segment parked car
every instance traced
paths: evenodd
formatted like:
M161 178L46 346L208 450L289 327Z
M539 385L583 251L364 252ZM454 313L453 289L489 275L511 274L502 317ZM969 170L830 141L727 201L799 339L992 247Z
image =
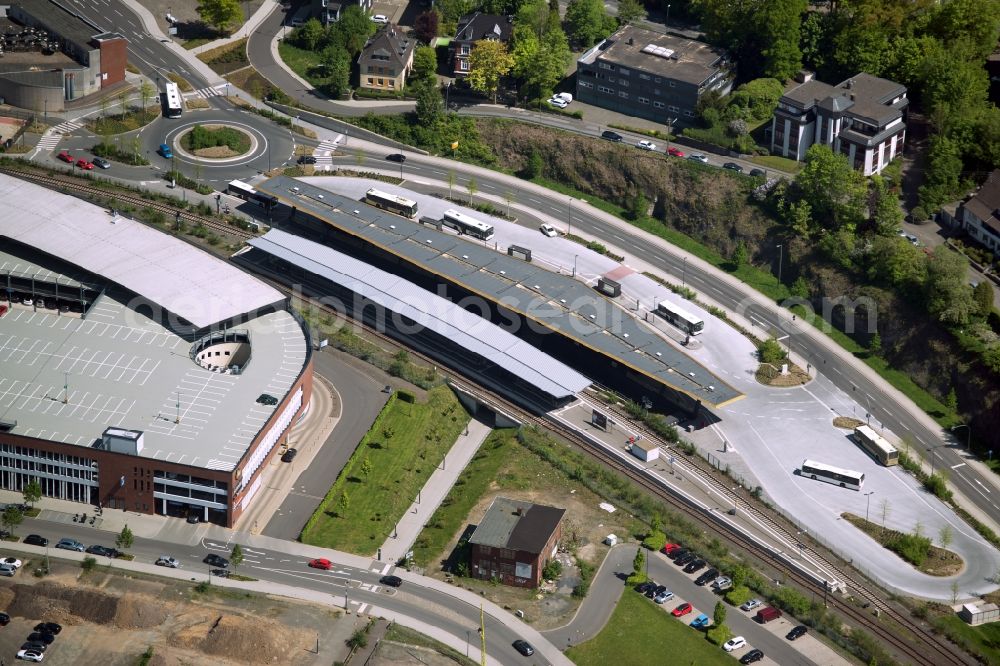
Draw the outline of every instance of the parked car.
M699 576L695 581L695 584L699 586L703 586L710 582L714 581L718 577L719 573L718 569L710 568Z
M21 650L30 650L38 652L43 653L48 649L48 645L39 641L27 641L21 645Z
M16 653L16 659L34 662L42 662L44 658L44 654L40 651L31 649L22 649Z
M697 554L690 552L685 554L674 559L674 563L679 566L683 567L693 561L697 559Z
M282 462L291 463L297 455L297 449L293 447L288 449L282 454L281 458Z
M203 560L203 562L211 566L221 568L225 568L229 566L229 561L226 559L214 553L209 553Z
M75 158L71 154L66 151L62 151L57 155L57 159L72 164L75 162Z
M162 566L170 568L180 568L181 565L179 561L173 557L165 555L158 558L154 563L158 566Z
M749 175L752 177L766 177L766 172L759 168L754 168L750 170Z
M298 157L297 164L302 165L313 165L317 163L316 157L312 155L303 155Z
M7 305L0 305L0 317L4 316L7 313L9 309Z
M92 164L97 167L103 169L109 169L111 166L111 162L106 159L101 157L95 156L92 160Z
M226 569L212 569L209 574L224 578L230 578L230 572Z
M380 582L385 585L396 588L400 587L403 581L400 577L393 575L385 575L380 578Z
M76 166L77 168L85 170L94 170L94 164L88 161L84 158L77 159Z
M69 538L62 538L56 543L55 548L75 551L80 552L84 552L85 548L85 545L77 540Z
M12 577L17 573L17 569L9 565L5 564L0 564L0 576Z
M697 616L690 624L691 627L698 629L707 627L710 623L710 619L707 615L702 613Z
M86 550L87 553L112 558L117 558L120 553L117 549L106 547L99 545L91 545Z
M387 16L380 14L376 14L371 17L371 19L373 22L384 25L389 23L389 20Z
M739 659L740 663L745 665L754 663L763 659L764 655L763 651L755 648L751 650L744 655Z
M49 543L48 539L36 534L30 534L24 538L23 543L33 545L45 547Z
M167 159L173 158L172 150L168 144L163 143L158 146L157 152L163 157Z
M734 171L741 173L743 172L743 167L737 163L731 162L724 163L722 168Z
M558 230L552 225L547 223L540 225L539 229L542 234L547 237L555 237L559 235Z
M526 656L532 656L534 653L534 648L526 641L522 639L517 639L512 644L515 650L517 650L521 655Z
M762 624L769 622L782 616L781 610L770 606L767 606L758 611L755 617L756 621Z
M636 147L642 150L651 151L656 151L656 144L648 140L640 140L636 145Z
M667 151L668 155L681 158L685 157L685 153L679 149L671 146Z
M619 142L619 143L623 141L623 137L619 134L613 131L607 130L602 132L601 138L614 142Z
M10 616L6 613L0 611L0 626L7 626L10 621Z
M401 164L405 163L406 159L405 155L401 153L396 153L392 154L386 155L386 159L390 161L396 162Z
M547 100L548 104L557 108L564 109L569 105L569 101L557 96L553 96Z
M676 607L672 612L673 617L680 617L689 614L693 611L693 606L689 603L685 602Z
M750 611L755 609L761 606L762 602L758 599L754 598L749 600L740 606L740 609L744 611Z
M50 646L55 639L55 635L49 632L41 632L37 631L32 633L28 637L26 641L43 643Z
M333 565L329 559L325 558L318 558L311 560L308 564L309 567L314 568L325 570L331 569Z
M0 560L0 564L6 565L11 567L15 569L19 569L22 565L22 561L14 557L7 557Z
M659 585L655 582L651 581L645 592L645 596L648 598L653 599L656 595Z
M691 551L687 548L680 548L668 554L669 558L676 561L676 560L686 555Z
M669 590L665 590L661 592L658 592L654 598L655 603L662 604L674 598L674 594Z
M56 635L62 632L62 627L60 624L53 622L41 622L34 627L34 631Z
M706 155L698 153L699 154L692 154L687 157L688 160L696 161L707 164L710 161Z
M701 570L706 566L706 562L701 559L696 559L685 566L684 571L686 573L694 573Z
M189 513L186 518L186 522L189 524L199 524L201 521L201 517L196 513Z
M786 639L790 641L794 641L803 636L808 632L807 628L803 625L799 625L791 629L786 636Z
M673 543L667 543L661 550L662 553L670 557L675 553L681 549L680 545Z
M712 587L713 587L718 591L724 591L729 590L732 586L732 582L731 578L724 576L718 578L712 583Z
M656 584L650 581L646 581L638 584L635 586L635 590L641 594L645 594L647 590L651 587L655 589Z
M740 649L746 646L746 639L742 636L737 636L730 639L724 643L723 648L726 652L732 652L736 650Z

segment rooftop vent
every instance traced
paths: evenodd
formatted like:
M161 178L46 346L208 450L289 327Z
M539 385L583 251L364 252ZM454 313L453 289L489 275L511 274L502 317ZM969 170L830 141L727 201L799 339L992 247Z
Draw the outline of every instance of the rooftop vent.
M674 51L671 49L653 44L649 44L642 48L641 52L645 53L666 59L670 59L674 55Z

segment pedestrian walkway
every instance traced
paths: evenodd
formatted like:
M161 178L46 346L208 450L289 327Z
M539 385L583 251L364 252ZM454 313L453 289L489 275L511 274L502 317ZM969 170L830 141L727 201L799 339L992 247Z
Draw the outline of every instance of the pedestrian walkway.
M206 87L192 91L183 95L184 99L199 98L206 99L212 97L223 95L223 91L228 84L219 84L213 87Z
M53 151L62 139L63 135L51 129L43 134L36 147L36 151L46 150Z
M396 526L395 533L387 538L380 549L382 561L390 563L386 569L406 555L420 533L467 465L491 431L490 427L473 418L446 455L441 466L436 469L418 494L418 498L407 510Z
M85 123L73 121L65 121L51 128L51 131L64 135L72 132L84 126Z
M316 159L315 166L316 170L328 170L332 169L332 154L336 149L339 143L342 141L343 135L338 134L336 138L323 140L314 150L313 154Z

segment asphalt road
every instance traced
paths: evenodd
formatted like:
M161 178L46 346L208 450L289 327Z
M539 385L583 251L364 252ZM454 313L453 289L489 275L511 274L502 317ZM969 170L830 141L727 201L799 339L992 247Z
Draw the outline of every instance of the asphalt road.
M439 591L408 580L398 590L379 584L380 573L353 567L339 567L326 571L308 568L308 558L293 553L244 547L245 559L238 573L259 579L319 591L328 591L332 598L338 598L346 594L353 611L370 612L359 608L361 604L373 605L400 613L432 625L457 637L478 642L480 609ZM235 542L226 543L205 539L193 546L136 537L129 552L138 561L153 563L160 555L169 555L180 561L182 570L202 579L206 579L211 567L201 562L206 555L214 553L227 558ZM96 543L114 547L115 534L70 522L62 524L28 518L18 529L19 534L37 533L49 539L51 547L61 537L75 538L88 546ZM540 664L546 662L522 658L510 645L519 635L487 614L486 619L487 653L504 664ZM195 529L177 520L178 529ZM59 552L50 547L50 554Z
M478 173L476 179L479 192L503 197L505 192L516 192L515 201L565 221L572 214L572 231L608 241L625 252L626 256L635 256L678 277L689 287L708 296L727 310L741 313L755 322L756 326L782 339L782 343L840 389L853 396L859 406L871 413L871 419L910 441L938 469L948 469L950 481L956 489L972 501L995 522L1000 524L1000 499L991 482L976 469L965 464L964 447L945 440L940 430L928 427L909 410L919 410L912 404L905 407L883 391L884 381L873 382L853 366L841 364L829 350L836 344L828 338L803 334L786 310L776 313L752 301L766 302L767 298L745 285L732 285L717 278L715 272L704 271L692 262L687 262L683 253L668 251L634 234L623 231L576 207L568 211L567 196L555 193L524 193L499 174L495 176ZM419 179L446 181L448 171L436 162L408 152L402 171L408 181L403 185L420 192L443 191L441 185L420 184ZM383 156L372 153L367 156L368 164L375 166L390 165ZM454 190L462 197L464 181L460 176ZM356 164L354 157L337 157L333 161ZM956 438L964 444L966 432L959 430ZM386 148L385 154L398 151ZM518 213L526 221L532 218Z
M386 402L388 395L382 391L383 386L358 369L339 359L332 352L316 353L315 371L337 388L341 399L341 415L338 424L310 464L297 478L292 492L287 496L263 531L264 535L281 539L295 540L309 517L319 505L328 490Z

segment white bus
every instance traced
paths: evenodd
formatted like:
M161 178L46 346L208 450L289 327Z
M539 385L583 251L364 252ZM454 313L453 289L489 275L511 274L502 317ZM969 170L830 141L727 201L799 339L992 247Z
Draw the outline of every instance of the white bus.
M488 241L494 237L494 227L475 218L452 209L448 209L443 213L442 221L444 225L453 229L459 233L471 236L481 240Z
M855 428L854 435L855 441L867 452L882 464L886 466L892 466L898 464L899 460L899 452L893 445L867 425L863 425Z
M369 204L408 218L415 218L418 213L418 207L417 202L400 196L381 191L375 188L371 188L366 193L364 201Z
M257 191L256 189L240 180L234 180L228 183L227 193L258 205L269 211L278 206L278 201L276 197Z
M860 491L864 485L865 474L806 459L802 464L800 470L800 475L804 477L822 481L845 488Z
M183 110L183 101L177 84L172 82L165 83L165 90L164 94L165 100L165 115L169 118L177 118L181 117Z
M658 303L655 313L660 316L673 325L690 335L699 335L704 329L704 321L669 301L662 301Z

